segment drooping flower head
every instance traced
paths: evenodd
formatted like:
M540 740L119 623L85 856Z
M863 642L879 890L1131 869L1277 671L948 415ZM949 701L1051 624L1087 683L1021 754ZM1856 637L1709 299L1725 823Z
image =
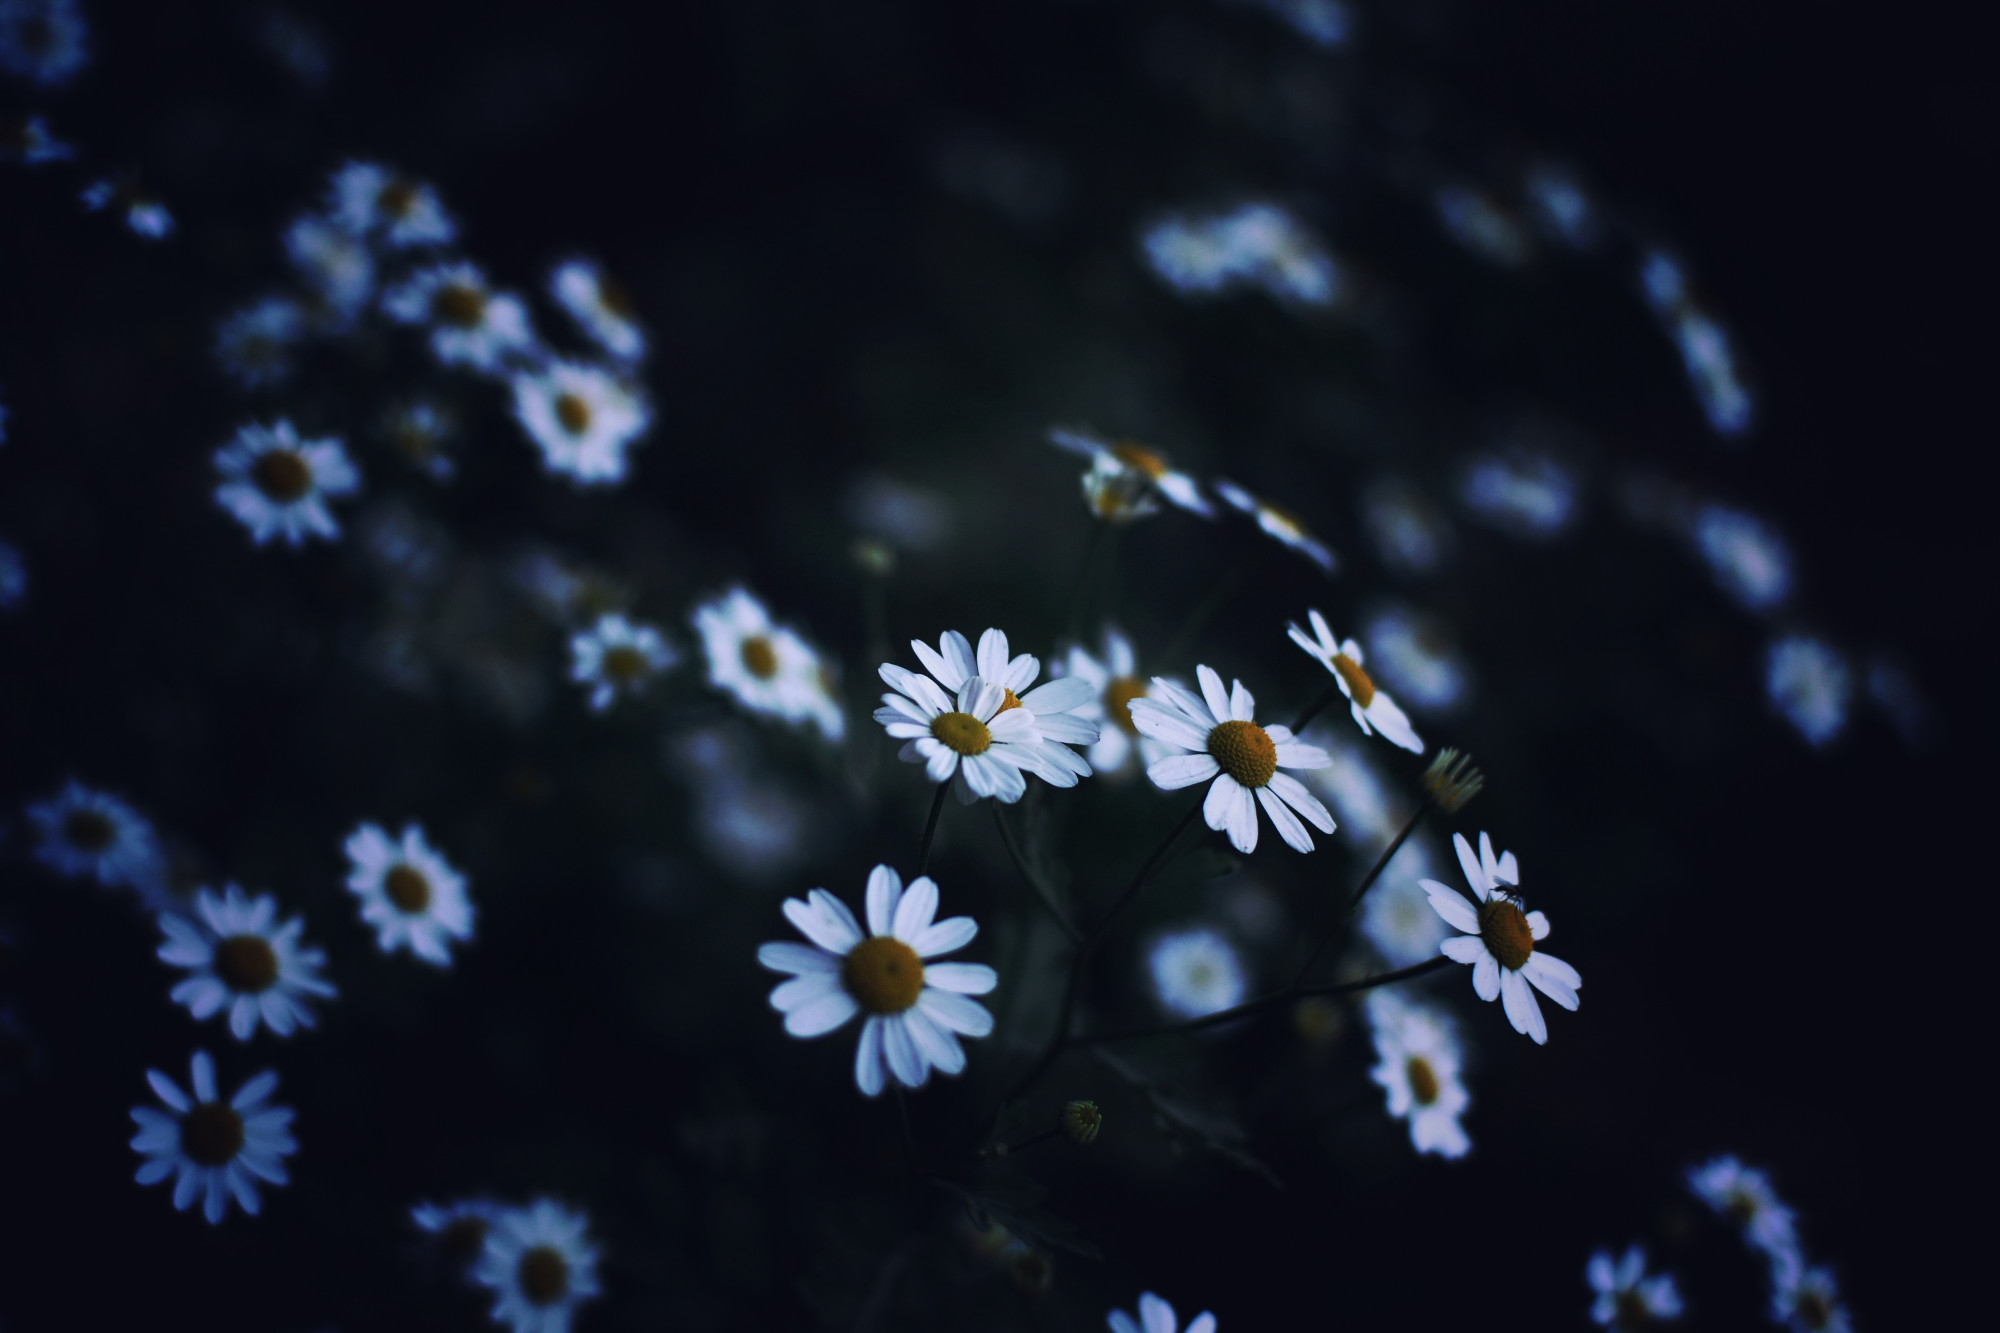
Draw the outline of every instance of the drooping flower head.
M1631 1245L1615 1263L1609 1250L1601 1249L1593 1253L1586 1267L1586 1278L1595 1295L1590 1315L1597 1324L1626 1333L1636 1333L1679 1318L1684 1308L1675 1279L1669 1274L1646 1276L1646 1254L1639 1245Z
M1412 1145L1419 1151L1457 1159L1470 1151L1471 1143L1460 1122L1470 1100L1462 1080L1460 1045L1449 1021L1442 1015L1385 989L1369 992L1366 1006L1378 1061L1370 1077L1387 1091L1387 1110L1392 1117L1408 1120Z
M261 546L278 537L296 549L313 536L333 541L341 531L326 501L358 491L361 480L338 438L302 440L289 420L279 419L274 425L246 424L214 457L221 480L215 493L218 504L244 524L254 544Z
M130 1146L145 1158L136 1173L136 1182L145 1187L175 1176L174 1207L184 1211L200 1197L207 1222L220 1225L232 1196L246 1214L257 1215L261 1205L257 1180L281 1186L289 1182L282 1159L298 1148L288 1128L294 1112L267 1102L279 1079L269 1070L248 1079L227 1102L219 1095L213 1061L206 1051L197 1050L191 1060L191 1095L160 1070L147 1070L147 1079L167 1112L140 1105L130 1112L139 1129Z
M500 1210L490 1223L473 1277L477 1283L495 1292L492 1319L517 1333L565 1333L578 1306L601 1291L597 1276L598 1251L587 1235L588 1217L546 1198L525 1207Z
M691 618L704 646L711 684L735 697L748 710L791 721L812 721L828 741L839 741L844 733L844 714L828 688L828 670L819 653L792 630L774 623L762 602L742 588L734 588L719 598L698 605Z
M1466 933L1446 940L1438 947L1443 955L1472 966L1474 990L1482 1000L1503 999L1505 1012L1514 1029L1543 1045L1547 1038L1546 1025L1529 983L1567 1009L1576 1010L1581 979L1574 968L1535 947L1551 930L1543 912L1525 912L1519 895L1513 891L1519 884L1518 864L1512 852L1495 858L1490 838L1482 832L1478 856L1462 834L1454 834L1454 846L1477 905L1437 880L1421 881L1433 907L1447 924Z
M1106 522L1125 523L1158 512L1160 498L1198 516L1214 518L1215 509L1194 478L1172 468L1162 454L1133 440L1107 441L1086 430L1065 427L1052 427L1047 434L1051 444L1089 459L1092 465L1082 478L1083 495L1093 515Z
M1422 754L1423 745L1400 706L1374 682L1363 667L1364 654L1360 644L1351 638L1343 641L1334 635L1323 615L1314 608L1308 612L1313 633L1309 635L1295 623L1288 624L1288 634L1295 643L1322 664L1333 675L1342 694L1349 700L1352 716L1365 735L1378 733L1403 749Z
M516 374L512 380L516 418L542 453L546 469L584 484L610 484L624 480L628 469L627 450L651 427L652 411L641 392L608 369L583 363L558 361Z
M608 612L589 630L576 634L571 640L571 680L590 687L589 706L594 712L605 712L620 695L638 695L652 679L672 666L679 657L656 627Z
M317 1022L305 997L332 997L337 990L318 975L326 960L323 951L298 944L305 923L299 915L279 924L275 897L264 895L251 899L232 883L219 896L206 888L197 892L193 918L169 911L160 914L159 923L167 941L157 950L159 959L190 974L169 993L173 1002L186 1005L198 1021L227 1009L231 1034L247 1042L261 1022L280 1038Z
M1232 507L1253 518L1260 530L1282 545L1303 555L1330 578L1339 570L1339 561L1333 550L1308 530L1301 519L1289 511L1256 496L1227 479L1217 478L1213 484L1217 493Z
M420 825L408 824L399 839L392 838L378 825L364 822L344 843L350 862L348 890L360 899L362 919L377 929L379 947L385 954L404 947L429 962L443 967L451 961L450 940L470 940L473 930L473 910L466 892L465 880L426 840Z

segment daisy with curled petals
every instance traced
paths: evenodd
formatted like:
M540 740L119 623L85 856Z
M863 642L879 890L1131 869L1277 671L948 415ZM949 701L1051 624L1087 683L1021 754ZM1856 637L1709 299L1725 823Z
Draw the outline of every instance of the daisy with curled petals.
M444 365L459 365L489 374L501 369L511 360L532 356L537 346L525 305L515 296L491 292L480 268L467 262L452 262L421 269L382 296L382 311L398 323L428 326L433 354Z
M1196 669L1202 694L1159 676L1152 681L1159 697L1133 700L1129 708L1138 731L1180 751L1151 763L1147 774L1160 789L1173 790L1213 780L1202 810L1209 828L1227 832L1233 847L1246 854L1253 852L1258 840L1257 805L1261 806L1288 845L1300 852L1311 852L1314 844L1299 816L1327 835L1336 827L1330 812L1298 781L1278 769L1321 769L1331 762L1324 750L1297 741L1286 726L1260 727L1254 723L1254 698L1239 680L1226 692L1218 673L1204 664Z
M785 1029L795 1037L812 1038L839 1028L858 1014L864 1015L854 1071L858 1089L871 1098L882 1091L889 1076L908 1089L924 1086L932 1067L949 1076L961 1072L967 1060L957 1036L984 1037L994 1029L991 1013L968 996L987 994L997 985L997 973L985 964L925 961L963 947L975 937L977 925L969 916L934 922L939 890L931 877L919 877L905 889L897 872L880 864L870 872L866 893L866 935L845 904L822 888L811 889L806 900L787 899L783 912L812 943L774 942L761 945L757 960L768 969L793 975L771 992L770 1003L785 1016Z
M1217 478L1213 484L1218 494L1234 508L1252 517L1263 532L1281 544L1302 554L1330 577L1337 572L1340 563L1331 548L1308 531L1302 521L1288 511L1255 496L1227 479Z
M1590 1316L1596 1324L1626 1333L1634 1333L1680 1317L1684 1306L1675 1280L1669 1273L1646 1277L1646 1255L1641 1247L1633 1244L1615 1264L1610 1251L1601 1249L1591 1255L1586 1268L1586 1278L1595 1295Z
M1109 775L1124 771L1135 749L1145 764L1162 757L1168 751L1150 737L1142 737L1133 722L1129 706L1133 700L1149 695L1150 683L1137 675L1136 656L1129 640L1118 629L1106 627L1102 659L1079 646L1071 648L1060 674L1083 680L1091 686L1096 699L1076 709L1076 715L1100 726L1100 737L1086 755L1095 773Z
M213 1061L207 1052L198 1050L191 1059L191 1096L164 1073L149 1069L147 1079L168 1112L137 1106L130 1113L140 1129L130 1145L145 1158L135 1174L139 1185L152 1185L175 1176L174 1207L186 1211L199 1196L207 1222L220 1225L232 1196L247 1215L256 1215L262 1206L256 1180L283 1186L289 1180L281 1158L297 1151L288 1127L294 1112L267 1102L279 1079L269 1070L248 1079L226 1103L219 1094Z
M1030 690L1040 668L1039 660L1030 654L1010 655L1008 636L996 627L983 632L975 654L965 636L953 630L942 635L937 651L914 639L911 645L928 672L948 690L959 691L975 676L1003 688L1002 712L1021 708L1033 719L1037 740L1028 744L1028 752L1041 762L1026 765L1053 785L1071 788L1080 776L1092 775L1090 763L1062 742L1091 745L1100 738L1099 728L1077 713L1093 703L1093 691L1082 681L1058 678Z
M220 897L205 888L196 894L196 920L163 911L159 920L167 941L158 950L158 958L191 974L170 991L172 1002L186 1005L198 1021L228 1009L230 1031L240 1041L248 1041L261 1020L276 1036L286 1036L317 1021L303 997L336 995L336 989L317 975L325 960L323 951L298 946L304 922L298 915L279 925L275 898L266 894L250 900L237 885L229 884Z
M1055 426L1047 434L1052 445L1091 459L1091 467L1082 480L1083 492L1091 512L1105 522L1124 523L1158 512L1158 497L1162 497L1181 509L1212 519L1216 511L1193 477L1172 469L1160 454L1132 440L1108 442L1087 431Z
M399 839L393 839L377 824L364 823L347 839L344 848L352 866L346 887L361 900L361 918L378 930L378 948L387 953L403 947L437 966L447 966L451 960L449 940L470 940L473 927L473 910L466 893L465 880L427 841L419 824L407 824Z
M578 1306L600 1292L596 1271L599 1253L586 1234L589 1219L581 1212L569 1210L548 1199L538 1199L530 1207L501 1210L492 1220L472 1279L496 1293L492 1318L515 1333L565 1333Z
M1287 625L1290 638L1332 673L1343 695L1349 700L1353 718L1365 734L1378 733L1400 747L1421 755L1424 746L1403 711L1385 691L1381 690L1363 668L1363 649L1355 639L1338 640L1319 611L1312 609L1308 612L1313 632L1309 635L1295 623Z
M341 532L326 500L358 491L360 479L339 438L302 440L290 421L281 418L272 426L251 423L239 428L235 438L216 452L214 463L221 480L215 492L217 503L243 523L255 545L262 546L278 537L296 549L312 536L334 541Z
M1467 933L1443 941L1439 947L1444 956L1472 966L1474 990L1482 1000L1503 999L1505 1012L1513 1028L1541 1045L1547 1043L1546 1025L1529 983L1568 1010L1577 1010L1581 978L1574 968L1534 947L1550 933L1550 923L1543 912L1524 912L1519 895L1513 891L1519 881L1518 863L1512 852L1495 858L1489 836L1482 832L1477 857L1463 834L1454 834L1454 846L1477 905L1437 880L1420 881L1435 910L1451 927Z
M1461 1076L1461 1056L1458 1041L1448 1021L1441 1015L1383 989L1369 993L1366 1008L1379 1062L1370 1072L1371 1078L1387 1092L1387 1110L1392 1117L1408 1119L1412 1144L1419 1151L1454 1159L1465 1156L1472 1146L1459 1120L1470 1103Z
M35 857L57 873L74 878L94 877L103 887L131 887L149 902L164 901L165 859L152 825L126 802L108 793L92 790L73 780L55 798L26 807L26 814L41 836Z
M591 629L574 635L571 641L571 680L591 687L589 706L593 712L604 713L620 694L638 694L652 678L672 666L679 657L656 627L612 612L602 615Z
M1172 1305L1154 1293L1146 1292L1139 1297L1137 1318L1121 1309L1110 1313L1106 1322L1113 1333L1215 1333L1217 1320L1213 1313L1204 1311L1189 1322L1184 1331L1180 1329L1177 1315Z

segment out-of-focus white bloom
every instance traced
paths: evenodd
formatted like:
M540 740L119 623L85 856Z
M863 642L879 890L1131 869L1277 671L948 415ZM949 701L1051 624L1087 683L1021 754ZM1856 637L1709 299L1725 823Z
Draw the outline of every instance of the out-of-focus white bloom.
M28 576L25 563L18 549L4 541L0 541L0 611L8 610L18 605L26 595L28 584Z
M828 689L827 670L818 653L792 630L774 624L762 603L742 588L734 588L720 598L696 606L692 619L707 656L710 684L733 695L746 709L792 721L812 721L828 741L839 741L844 734L844 714Z
M1159 278L1186 296L1211 296L1246 287L1261 289L1280 301L1323 307L1334 305L1342 298L1345 284L1338 265L1319 238L1290 211L1269 202L1256 202L1219 212L1171 214L1145 225L1139 238L1144 259Z
M1070 427L1051 427L1047 435L1053 445L1091 459L1091 466L1082 479L1083 494L1093 514L1107 522L1125 522L1157 512L1160 496L1186 511L1213 518L1216 510L1191 475L1172 469L1161 454L1132 440L1109 442L1088 431Z
M615 613L602 614L592 628L572 636L570 680L590 687L589 706L593 712L605 712L619 695L638 695L651 680L676 662L679 657L656 627Z
M625 479L628 447L651 426L651 409L639 391L605 368L579 363L557 362L516 374L512 380L516 418L542 452L546 468L584 483L614 483Z
M267 297L226 317L218 327L215 352L224 370L246 388L255 388L281 381L292 373L292 351L305 335L307 318L297 302L285 296Z
M359 489L359 476L338 439L301 440L289 420L281 419L269 427L254 422L241 427L232 441L217 451L214 462L222 479L216 490L216 502L246 525L254 544L262 546L277 536L296 549L312 535L333 541L341 532L326 503L328 498L348 495Z
M1473 986L1481 1000L1503 999L1505 1012L1514 1029L1542 1045L1547 1041L1546 1025L1529 983L1567 1009L1576 1010L1581 979L1575 968L1534 947L1550 933L1550 923L1543 912L1523 912L1518 893L1519 871L1513 852L1495 858L1490 838L1482 833L1477 857L1462 834L1454 834L1454 845L1462 868L1479 905L1471 906L1458 892L1432 879L1422 883L1435 911L1453 928L1468 933L1443 941L1439 952L1455 961L1473 966Z
M855 480L846 497L845 510L849 521L859 528L906 550L927 551L942 548L952 536L953 518L950 503L937 491L908 484L879 474L867 474Z
M1300 519L1288 511L1253 495L1227 479L1217 478L1214 483L1215 490L1232 507L1252 517L1263 532L1281 544L1302 554L1330 577L1338 571L1339 561L1332 549L1308 531Z
M0 0L0 70L48 87L66 82L89 63L88 25L76 0Z
M1412 1144L1417 1150L1450 1158L1464 1157L1472 1145L1459 1120L1470 1102L1461 1077L1461 1056L1458 1041L1448 1020L1439 1013L1407 1001L1392 992L1378 989L1369 993L1366 1006L1378 1060L1370 1077L1386 1090L1388 1114L1408 1120Z
M1386 843L1401 827L1411 810L1381 773L1368 752L1354 741L1351 733L1317 722L1299 738L1324 750L1330 756L1328 766L1310 772L1305 782L1325 797L1337 817L1344 838L1359 849Z
M346 841L344 849L351 862L347 888L361 900L361 918L378 930L378 947L385 953L406 947L419 957L442 967L451 962L450 939L469 940L473 932L473 910L466 892L465 880L426 840L420 825L407 824L399 840L393 839L378 825L365 822Z
M1733 600L1748 610L1759 612L1773 610L1786 600L1792 589L1792 559L1788 547L1770 526L1752 515L1716 503L1704 504L1693 514L1689 535L1719 585Z
M712 861L726 872L751 881L769 881L791 870L805 853L814 830L816 809L790 786L756 770L748 740L733 726L716 725L678 734L667 743L666 758L669 769L684 778L696 802L695 833Z
M1345 44L1351 35L1353 22L1349 7L1340 0L1234 0L1235 3L1252 4L1271 12L1299 33L1320 46L1331 48Z
M376 239L392 250L448 244L456 237L456 225L443 208L432 187L376 163L349 162L337 171L332 179L330 211L336 219L355 236Z
M578 1306L601 1291L597 1276L598 1252L587 1236L588 1217L541 1198L527 1207L500 1210L490 1223L472 1280L496 1293L491 1318L514 1333L565 1333Z
M1746 1244L1766 1257L1775 1289L1781 1290L1796 1283L1804 1267L1793 1210L1779 1199L1766 1172L1745 1166L1735 1155L1722 1155L1689 1169L1686 1179L1690 1191L1741 1230Z
M1813 747L1823 747L1839 735L1846 725L1854 687L1853 673L1844 656L1821 639L1805 635L1789 635L1774 640L1767 654L1765 687L1770 702Z
M1107 1320L1111 1333L1216 1333L1218 1319L1210 1312L1204 1311L1189 1322L1185 1330L1181 1330L1173 1306L1154 1293L1146 1292L1139 1297L1137 1318L1123 1310L1111 1311Z
M1597 1324L1626 1333L1635 1333L1681 1317L1684 1306L1675 1280L1669 1273L1646 1277L1646 1255L1641 1247L1633 1244L1615 1264L1610 1251L1601 1249L1593 1253L1586 1266L1586 1278L1595 1295L1590 1314Z
M1477 457L1466 465L1460 486L1460 497L1469 510L1499 530L1521 538L1546 540L1562 534L1576 518L1579 506L1576 482L1570 470L1546 454L1511 450Z
M1407 574L1426 575L1438 569L1451 555L1455 537L1448 519L1414 487L1391 478L1372 483L1362 495L1362 518L1383 564L1393 571Z
M42 115L29 114L0 118L0 161L17 161L27 167L74 158L74 147L56 139L50 132Z
M432 352L442 364L464 366L480 373L496 373L514 361L534 361L538 348L525 306L515 296L491 292L480 269L467 262L450 262L421 269L383 295L382 308L390 318L404 324L429 326Z
M147 1070L148 1083L168 1111L164 1113L142 1105L130 1111L139 1129L130 1146L144 1158L134 1177L144 1187L175 1177L174 1207L184 1211L200 1197L207 1222L220 1225L232 1196L245 1213L255 1216L262 1206L257 1181L283 1186L289 1178L282 1159L298 1150L289 1128L294 1112L267 1102L279 1079L269 1069L247 1080L226 1103L219 1095L213 1060L206 1051L197 1050L191 1059L191 1096L162 1071Z
M104 887L125 887L137 890L150 907L162 905L166 870L165 858L152 825L125 801L72 780L54 798L27 806L25 813L39 835L35 858L59 874L76 878L93 877Z
M1129 703L1150 694L1149 682L1137 674L1136 656L1128 638L1116 628L1107 626L1104 637L1104 658L1100 660L1081 647L1073 647L1053 675L1076 678L1089 684L1096 697L1073 711L1099 728L1099 738L1086 753L1094 772L1106 776L1122 773L1136 749L1145 765L1170 753L1166 747L1149 737L1141 736L1131 716Z
M1443 714L1464 702L1470 686L1470 671L1451 644L1442 623L1400 607L1388 607L1376 613L1365 623L1363 636L1378 673L1417 708Z
M278 924L276 899L266 894L250 900L238 886L229 883L221 896L203 888L196 895L194 920L167 910L158 920L167 941L157 950L160 960L190 972L169 994L173 1002L186 1005L197 1020L204 1020L227 1008L232 1036L246 1042L261 1022L280 1038L317 1021L303 997L332 997L337 990L318 976L326 957L321 950L299 946L304 923L300 915Z
M1848 1310L1840 1300L1837 1283L1831 1271L1824 1267L1814 1267L1797 1274L1793 1281L1779 1283L1774 1289L1771 1307L1772 1319L1784 1322L1793 1333L1850 1333L1852 1323Z
M1288 625L1288 636L1332 673L1342 694L1349 700L1351 715L1364 734L1380 733L1385 739L1404 749L1421 755L1424 746L1403 711L1386 692L1378 688L1363 667L1363 649L1354 639L1340 641L1316 608L1308 612L1313 632L1309 635L1294 623Z
M438 1205L426 1202L413 1205L410 1220L421 1230L435 1237L440 1247L454 1263L469 1267L482 1255L487 1234L505 1209L486 1199L469 1199Z
M437 481L447 480L455 474L456 464L444 451L444 446L457 431L456 417L444 405L429 399L418 399L395 406L387 415L383 428L389 442L414 465Z
M295 220L284 235L287 256L318 301L317 313L330 333L345 332L373 301L376 288L376 261L368 246L338 222L309 213Z
M1712 428L1726 437L1745 433L1753 422L1754 404L1738 370L1728 334L1716 320L1694 301L1681 265L1670 256L1657 250L1648 252L1641 261L1640 281L1643 294L1681 355L1691 386Z
M1520 267L1532 256L1532 246L1528 234L1519 221L1484 192L1460 185L1446 185L1434 191L1433 203L1441 223L1453 240L1475 255L1505 267Z
M968 996L987 994L997 985L997 974L984 964L925 962L966 946L978 932L969 916L934 922L939 894L934 880L921 876L904 889L900 876L884 864L870 872L866 894L866 936L845 904L822 888L811 889L806 900L787 899L782 910L811 943L775 942L761 945L757 960L767 969L793 975L771 993L770 1005L784 1014L786 1031L800 1039L823 1035L864 1014L855 1067L856 1085L865 1096L878 1096L891 1074L905 1088L923 1087L933 1067L950 1076L962 1072L966 1058L957 1036L984 1037L993 1030L992 1014Z
M549 280L549 294L607 354L629 364L645 357L648 342L643 328L637 323L629 295L593 261L575 258L554 268Z
M1241 1004L1248 984L1236 948L1218 932L1205 926L1162 933L1147 951L1147 964L1157 1002L1169 1013L1182 1018L1200 1018Z
M1587 249L1595 245L1601 234L1601 225L1594 202L1579 181L1565 170L1544 163L1530 171L1525 182L1525 190L1535 218L1545 234L1575 249Z
M1138 731L1181 751L1149 764L1148 775L1161 789L1172 790L1213 780L1204 803L1204 817L1211 830L1226 831L1233 846L1247 854L1254 851L1258 838L1257 808L1260 803L1286 843L1299 852L1311 852L1314 843L1298 815L1327 835L1335 830L1333 817L1302 783L1279 770L1324 768L1330 761L1324 750L1296 741L1286 726L1259 727L1254 722L1254 698L1238 680L1226 691L1217 672L1203 664L1196 669L1201 695L1165 678L1154 677L1154 697L1134 700L1128 705Z
M1407 967L1437 956L1450 929L1432 908L1420 883L1434 873L1433 853L1427 843L1413 837L1398 852L1362 904L1360 928L1363 937L1391 968Z
M131 184L100 180L90 185L82 192L81 199L87 209L94 212L113 211L121 214L128 229L146 240L162 240L174 231L174 220L165 205L156 199L140 192Z

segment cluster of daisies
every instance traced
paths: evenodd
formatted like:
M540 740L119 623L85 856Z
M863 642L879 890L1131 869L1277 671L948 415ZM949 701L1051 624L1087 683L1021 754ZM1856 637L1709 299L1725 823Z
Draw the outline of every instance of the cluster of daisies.
M1798 1236L1796 1212L1780 1199L1766 1172L1749 1166L1733 1155L1722 1155L1693 1167L1687 1172L1687 1184L1692 1193L1738 1230L1745 1245L1764 1263L1770 1286L1770 1318L1798 1333L1848 1333L1852 1322L1831 1269L1809 1264Z
M442 1205L423 1203L412 1208L411 1221L434 1239L443 1256L469 1281L493 1294L492 1319L518 1333L564 1333L576 1308L600 1292L597 1274L599 1251L588 1235L588 1217L554 1200L542 1197L525 1206L507 1206L485 1199L468 1199Z

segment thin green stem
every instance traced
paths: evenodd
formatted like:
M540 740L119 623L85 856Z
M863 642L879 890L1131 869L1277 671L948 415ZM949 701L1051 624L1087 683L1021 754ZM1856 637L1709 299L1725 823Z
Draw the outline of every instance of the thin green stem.
M1431 973L1451 964L1453 960L1441 955L1412 966L1350 982L1314 987L1293 987L1201 1018L1156 1026L1105 1033L1079 1035L1070 1039L1070 1045L1085 1045L1191 1032L1241 1019L1303 998L1350 994L1400 982Z
M950 782L937 783L937 788L921 838L915 876L921 876L926 873L934 839Z
M1066 622L1071 640L1081 640L1088 611L1088 596L1097 570L1099 553L1110 546L1110 523L1093 520L1072 594L1070 610Z
M1303 731L1317 716L1338 699L1341 695L1337 684L1330 684L1297 718L1291 725L1291 729L1295 735Z
M1073 944L1082 938L1081 932L1061 906L1052 889L1027 863L1003 815L1000 802L991 802L994 820L1002 841L1017 871L1033 890L1042 904Z
M1293 983L1295 987L1302 983L1346 920L1351 916L1363 897L1380 877L1390 862L1413 833L1426 812L1433 806L1427 795L1398 833L1382 851L1347 903L1346 909L1321 939L1296 974Z

